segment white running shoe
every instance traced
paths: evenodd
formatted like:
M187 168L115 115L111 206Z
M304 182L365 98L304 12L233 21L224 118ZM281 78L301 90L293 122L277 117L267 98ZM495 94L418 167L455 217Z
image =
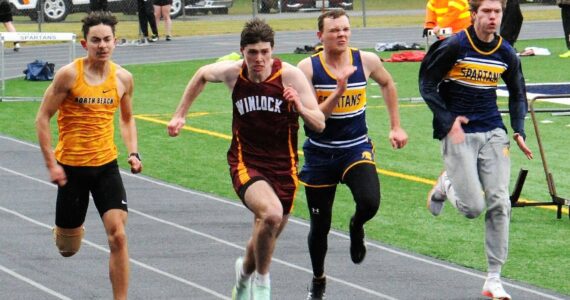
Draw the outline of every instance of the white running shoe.
M248 280L244 282L241 280L241 271L243 267L243 258L239 257L235 263L235 279L236 281L232 291L232 300L251 300L251 292L252 276L250 276Z
M252 286L252 300L270 300L271 298L271 292L270 285L264 286L266 285L259 285L255 284L255 280Z
M482 291L482 295L493 299L502 300L511 300L511 296L504 290L501 280L498 278L492 277L494 278L487 278L483 287Z
M433 187L428 194L427 201L427 208L434 216L438 216L441 212L443 208L445 201L447 197L444 184L447 179L447 174L444 170L440 175L436 183Z

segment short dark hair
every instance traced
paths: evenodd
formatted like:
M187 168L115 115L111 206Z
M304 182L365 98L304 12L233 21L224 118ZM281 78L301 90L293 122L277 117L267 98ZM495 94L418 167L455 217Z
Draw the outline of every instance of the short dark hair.
M269 42L272 48L274 45L274 37L275 33L273 29L263 20L259 18L254 18L249 21L245 23L244 27L241 33L240 47L244 49L247 45L254 44L261 42Z
M101 24L109 26L112 30L113 36L115 35L115 26L118 22L117 18L109 12L103 11L93 11L86 16L82 20L83 25L82 30L85 40L91 27Z
M473 12L477 12L482 3L483 2L487 0L469 0L470 11ZM503 12L504 11L506 7L507 0L489 0L492 1L499 1L501 4ZM512 1L514 0L509 0ZM517 1L519 0L515 0Z
M339 18L343 16L349 17L344 9L333 9L325 12L318 17L318 28L319 32L323 32L324 23L324 19L328 18L335 19Z

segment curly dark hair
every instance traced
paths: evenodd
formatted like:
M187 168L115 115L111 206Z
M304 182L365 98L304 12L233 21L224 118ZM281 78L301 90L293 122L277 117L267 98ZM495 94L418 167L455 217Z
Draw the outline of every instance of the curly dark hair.
M109 12L103 11L93 11L86 16L82 20L83 25L82 30L84 37L86 39L90 28L97 25L102 24L109 26L112 30L113 36L115 35L115 26L118 22L117 18Z

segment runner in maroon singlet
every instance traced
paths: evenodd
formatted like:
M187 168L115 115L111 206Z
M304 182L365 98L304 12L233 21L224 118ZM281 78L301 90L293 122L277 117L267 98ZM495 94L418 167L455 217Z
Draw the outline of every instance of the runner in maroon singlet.
M273 61L271 74L267 80L259 83L253 82L247 79L247 64L243 64L242 71L235 84L232 96L233 104L233 120L232 127L233 137L231 146L228 152L228 160L235 190L242 200L247 186L258 180L265 180L269 182L283 205L283 214L289 214L297 186L297 147L298 115L291 104L284 100L282 78L281 73L282 63L277 57Z
M232 292L233 299L250 299L250 294L255 299L270 299L270 289L269 268L277 237L286 225L298 183L296 175L298 162L297 147L298 117L302 118L305 125L315 131L320 132L324 129L324 115L318 108L316 99L306 78L299 69L272 56L274 41L274 32L270 26L260 19L255 18L246 23L241 35L240 49L244 59L239 61L223 61L201 67L190 81L177 109L168 125L168 131L171 136L177 136L185 123L185 118L190 106L202 91L207 82L224 82L232 92L233 119L232 126L232 140L228 155L228 162L235 190L247 208L254 213L253 233L247 244L245 256L236 260L236 282Z

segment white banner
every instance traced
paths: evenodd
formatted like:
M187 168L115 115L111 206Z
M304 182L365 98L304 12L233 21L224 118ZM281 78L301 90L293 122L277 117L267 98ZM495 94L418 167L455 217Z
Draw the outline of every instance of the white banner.
M6 42L15 42L22 41L20 42L29 41L74 41L76 38L76 34L72 33L54 32L0 32L0 39Z

